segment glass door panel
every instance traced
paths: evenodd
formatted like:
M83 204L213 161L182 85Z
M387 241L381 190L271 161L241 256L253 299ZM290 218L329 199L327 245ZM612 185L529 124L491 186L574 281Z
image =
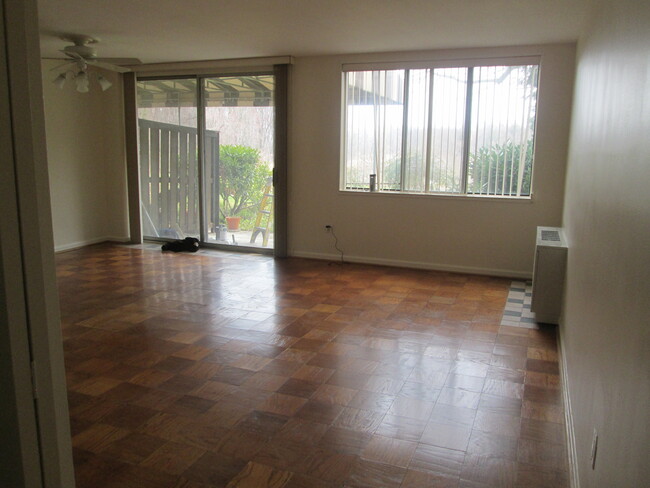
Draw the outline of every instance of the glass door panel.
M144 237L179 239L189 236L200 237L200 208L197 121L197 82L195 78L181 79L142 80L137 82L139 138L140 196L143 233Z
M246 247L273 248L273 208L274 200L272 178L274 162L274 76L270 74L210 77L202 80L204 107L204 191L206 207L204 212L207 241L217 244Z

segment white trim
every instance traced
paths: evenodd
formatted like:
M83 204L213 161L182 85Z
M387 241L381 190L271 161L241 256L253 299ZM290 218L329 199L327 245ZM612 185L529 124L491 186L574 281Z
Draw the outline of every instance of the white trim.
M575 434L569 388L568 371L565 353L563 346L563 324L559 324L559 332L557 341L560 358L560 370L562 385L562 393L564 406L565 420L566 439L568 459L569 484L570 488L578 488L580 487Z
M511 270L455 265L451 265L440 263L436 263L379 258L364 256L356 256L344 255L344 261L354 263L369 264L387 266L428 270L481 275L512 278L531 279L532 275L530 271ZM340 254L320 253L305 251L290 251L289 256L295 257L333 261L340 261Z
M27 488L42 488L42 468L40 457L37 414L32 393L32 370L30 363L29 311L25 294L24 265L22 253L23 243L21 238L16 175L16 162L15 143L23 144L30 143L21 138L21 133L15 134L11 116L12 100L10 89L9 64L7 56L12 48L10 43L15 40L6 38L5 9L0 7L0 170L3 176L0 181L0 285L0 381L4 385L0 397L0 411L2 411L3 443L0 453L2 460L2 478L6 483ZM16 8L12 5L6 5L9 9L7 21L15 16ZM23 49L12 50L22 57ZM3 428L12 422L11 428Z
M130 242L130 238L127 236L128 237L123 237L107 236L104 241L111 242L126 243Z
M6 69L9 93L0 97L3 114L11 111L11 119L8 125L14 153L13 161L2 162L3 174L6 166L13 164L14 177L8 186L15 188L16 204L8 217L19 224L19 233L15 231L11 257L17 248L22 258L22 286L25 291L22 305L12 299L10 306L23 309L25 314L31 360L30 370L34 366L34 377L38 384L38 398L35 402L39 454L42 472L38 474L38 467L26 462L25 466L38 481L15 484L10 481L13 486L60 488L75 486L74 473L64 361L60 324L59 297L57 290L47 158L41 65L39 60L37 0L4 0L0 2L3 12L0 20L3 24L3 49L6 53L1 62ZM25 433L20 432L21 440L17 447L22 448L23 437ZM21 383L12 387L22 389L25 385Z
M123 243L130 242L130 238L126 237L119 237L106 236L102 237L90 239L63 244L64 245L55 246L55 251L56 253L68 251L82 248L88 246L100 243L109 242L116 242Z
M463 199L469 201L480 201L506 202L534 203L534 195L517 197L515 196L507 196L461 193L449 193L435 192L425 193L405 191L395 191L379 190L372 192L365 190L356 190L339 188L339 193L346 195L358 195L371 196L392 197L405 198L403 197L434 198L438 198L459 200ZM344 164L344 160L342 157L342 164Z

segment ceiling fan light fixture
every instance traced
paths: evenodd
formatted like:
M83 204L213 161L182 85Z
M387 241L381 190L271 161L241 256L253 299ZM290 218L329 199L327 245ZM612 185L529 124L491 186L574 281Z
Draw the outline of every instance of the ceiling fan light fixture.
M77 91L81 93L87 93L89 90L89 78L87 72L81 70L75 77Z
M60 73L53 81L53 82L59 89L63 89L66 79L66 73Z
M91 79L97 81L103 91L107 90L114 84L96 70L106 70L121 73L130 72L130 69L120 65L140 64L140 60L133 58L99 58L94 45L100 40L86 35L72 34L66 34L61 37L62 40L72 43L60 50L67 62L61 65L52 68L51 71L65 69L64 73L58 75L52 82L62 90L66 80L74 80L76 89L79 93L86 93L90 91Z
M97 79L99 84L100 84L102 91L105 91L109 89L112 85L112 83L102 75L99 75Z

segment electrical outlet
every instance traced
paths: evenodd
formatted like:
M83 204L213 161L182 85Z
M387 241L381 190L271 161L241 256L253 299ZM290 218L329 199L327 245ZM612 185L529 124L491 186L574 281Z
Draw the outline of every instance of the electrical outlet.
M598 434L596 429L594 427L593 433L591 451L591 464L592 470L595 470L597 452L598 442Z

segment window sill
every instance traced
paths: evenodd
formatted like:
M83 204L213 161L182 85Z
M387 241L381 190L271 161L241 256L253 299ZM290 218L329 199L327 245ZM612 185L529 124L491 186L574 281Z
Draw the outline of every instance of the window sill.
M367 190L345 190L339 189L339 194L352 195L361 195L404 198L423 198L463 200L476 201L504 202L513 203L533 203L533 196L518 197L506 196L484 195L451 194L439 193L396 192L380 191L371 192Z

